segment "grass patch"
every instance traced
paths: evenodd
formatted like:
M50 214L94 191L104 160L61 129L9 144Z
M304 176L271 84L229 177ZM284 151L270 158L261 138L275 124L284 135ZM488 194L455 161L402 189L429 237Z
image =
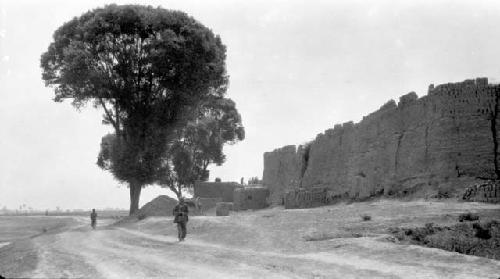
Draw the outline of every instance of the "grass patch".
M479 216L476 214L468 212L469 213L466 213L460 214L458 218L459 222L468 221L475 221L479 220Z
M370 221L372 218L370 215L366 214L365 214L361 216L362 221Z
M393 228L389 231L400 241L408 241L411 243L460 253L470 255L480 256L500 260L500 222L494 220L487 222L462 222L452 226L436 226L431 223L427 224L423 227L411 228Z

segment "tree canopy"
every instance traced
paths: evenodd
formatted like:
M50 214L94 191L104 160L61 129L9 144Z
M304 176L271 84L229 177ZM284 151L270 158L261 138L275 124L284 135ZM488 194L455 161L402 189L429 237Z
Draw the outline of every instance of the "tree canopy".
M103 109L103 123L113 127L116 133L104 137L101 145L111 147L102 149L97 164L110 171L116 179L129 184L131 201L130 214L137 210L141 188L158 180L158 174L169 168L166 159L172 142L187 124L198 118L203 105L214 99L222 100L226 92L228 81L225 64L226 50L219 37L193 18L182 12L137 5L110 5L84 13L62 25L54 34L52 43L41 57L42 77L46 85L55 88L55 102L71 99L74 106L79 108L90 102L95 106Z

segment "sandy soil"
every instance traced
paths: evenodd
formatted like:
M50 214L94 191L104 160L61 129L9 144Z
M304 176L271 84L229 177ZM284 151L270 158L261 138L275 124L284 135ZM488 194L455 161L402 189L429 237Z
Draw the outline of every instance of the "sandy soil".
M37 260L35 269L10 275L41 278L61 277L124 278L299 278L500 278L500 261L394 242L386 229L395 226L419 226L429 222L444 224L454 222L459 214L468 211L475 212L484 218L495 216L500 217L500 206L474 203L440 202L415 201L414 202L383 201L346 204L303 210L285 210L278 208L255 211L238 212L229 217L197 216L191 217L188 227L188 237L185 242L178 242L175 237L176 231L171 218L162 217L148 218L139 222L126 223L119 226L101 226L96 230L90 230L87 219L77 219L78 224L63 232L54 234L45 234L31 239L32 250L36 251ZM362 214L369 214L373 220L361 221Z

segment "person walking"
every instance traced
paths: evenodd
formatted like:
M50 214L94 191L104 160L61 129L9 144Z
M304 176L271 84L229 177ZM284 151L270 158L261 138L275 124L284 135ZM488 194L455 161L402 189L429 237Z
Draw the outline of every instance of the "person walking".
M200 198L201 197L196 197L195 202L196 208L200 215L203 215L202 204Z
M92 213L90 214L91 222L91 226L94 230L96 228L97 214L95 211L95 209L92 209Z
M177 223L178 235L179 241L183 241L186 236L187 232L186 226L188 221L188 207L186 203L185 204L184 199L185 198L181 197L179 199L179 203L174 207L173 211L174 219L174 223Z

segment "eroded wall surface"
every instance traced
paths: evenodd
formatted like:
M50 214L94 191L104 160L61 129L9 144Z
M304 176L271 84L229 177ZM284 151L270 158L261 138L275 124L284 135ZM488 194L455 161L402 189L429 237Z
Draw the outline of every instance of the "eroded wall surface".
M496 179L499 173L498 160L498 131L500 127L500 119L498 119L500 86L489 84L485 77L458 83L452 83L429 87L428 95L419 98L412 92L401 97L398 104L391 100L375 112L365 117L358 123L343 123L318 135L308 148L301 146L288 146L264 154L264 165L263 184L270 189L272 202L281 204L285 191L298 188L327 187L332 193L353 198L365 198L373 195L415 192L445 184L459 186L458 182L469 181L473 179Z

